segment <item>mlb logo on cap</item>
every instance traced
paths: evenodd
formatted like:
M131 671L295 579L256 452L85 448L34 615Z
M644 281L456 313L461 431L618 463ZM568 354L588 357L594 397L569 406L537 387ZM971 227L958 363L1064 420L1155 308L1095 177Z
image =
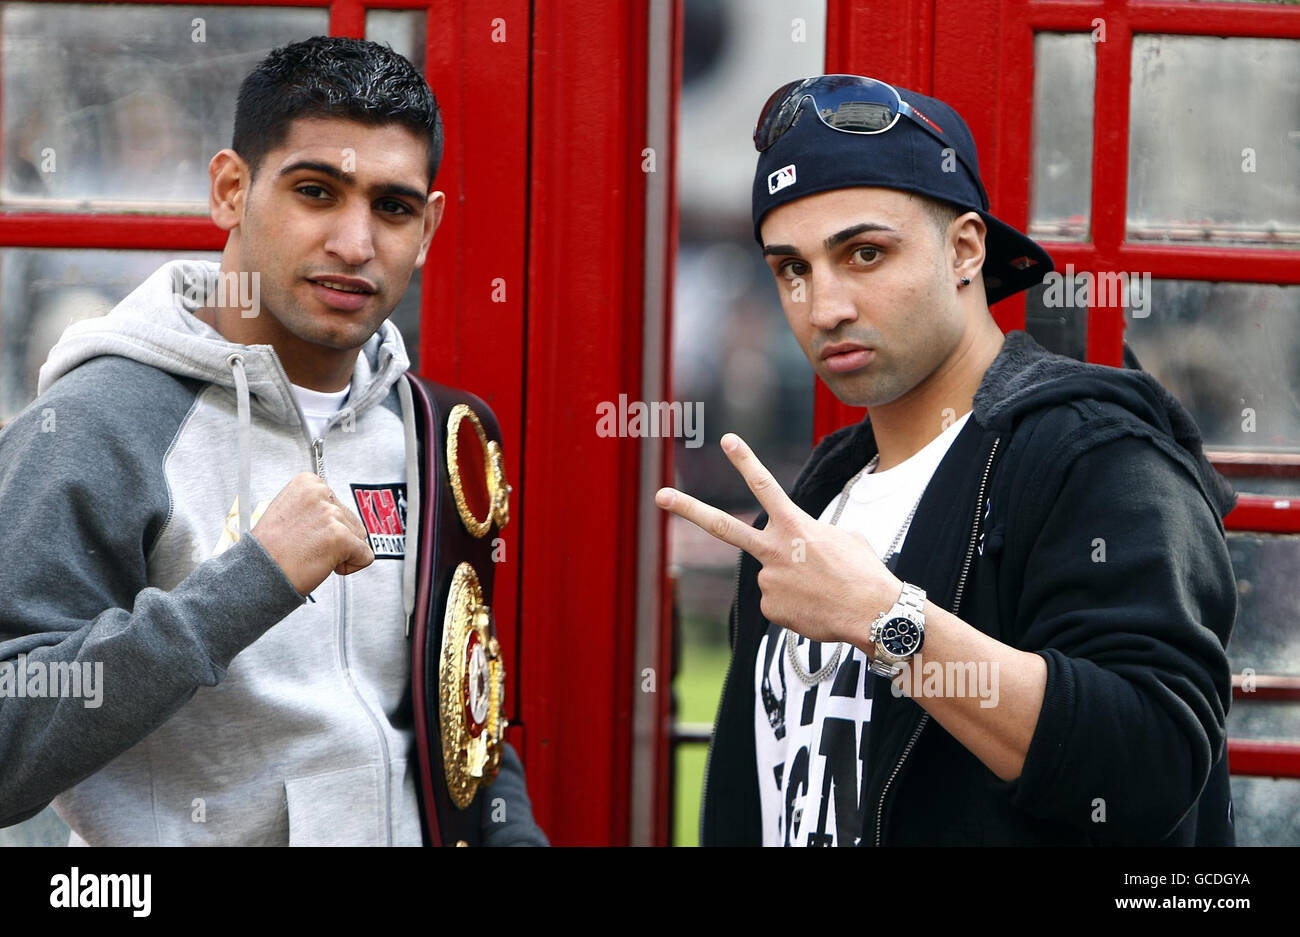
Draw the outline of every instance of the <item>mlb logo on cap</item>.
M769 194L773 194L785 188L794 184L796 180L796 170L795 165L790 164L769 174L768 179Z

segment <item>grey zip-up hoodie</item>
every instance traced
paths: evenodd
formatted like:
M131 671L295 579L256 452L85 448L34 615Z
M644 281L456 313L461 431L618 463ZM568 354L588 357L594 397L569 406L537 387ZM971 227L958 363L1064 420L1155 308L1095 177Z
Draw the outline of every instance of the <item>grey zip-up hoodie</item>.
M218 267L208 262L176 261L161 267L107 316L71 325L41 369L38 398L0 436L0 826L20 822L50 803L73 830L72 844L419 845L421 841L409 691L407 617L413 605L415 563L405 563L406 532L419 522L406 514L405 486L415 471L410 391L401 376L409 364L398 330L387 321L360 351L346 405L313 441L274 348L232 344L192 314L202 299L215 294ZM370 534L377 561L347 578L332 574L305 600L248 530L293 475L305 471L321 473L341 503L357 511ZM545 843L532 818L517 755L510 748L490 797L504 800L484 832L489 843Z

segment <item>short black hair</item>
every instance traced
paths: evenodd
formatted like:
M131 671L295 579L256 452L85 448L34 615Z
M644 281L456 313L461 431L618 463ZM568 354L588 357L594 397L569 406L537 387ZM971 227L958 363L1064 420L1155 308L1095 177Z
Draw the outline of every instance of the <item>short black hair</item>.
M948 227L954 219L967 212L968 210L946 201L917 193L913 193L921 202L925 212L941 237L946 233Z
M427 140L429 185L434 181L443 153L443 127L437 101L423 76L406 58L385 45L366 40L327 36L317 36L272 50L242 82L236 104L232 147L248 164L253 175L266 154L286 141L292 121L299 118L345 118L372 125L399 123Z

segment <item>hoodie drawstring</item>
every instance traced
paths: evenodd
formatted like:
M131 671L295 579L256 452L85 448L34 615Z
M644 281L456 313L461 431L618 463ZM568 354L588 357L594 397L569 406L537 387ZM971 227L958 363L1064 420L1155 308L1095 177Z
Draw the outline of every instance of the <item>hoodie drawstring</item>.
M409 637L415 603L420 509L419 472L414 403L408 379L404 375L398 378L397 387L401 406L405 444L405 468L407 509L402 593L406 632ZM251 455L251 423L249 391L244 359L240 353L232 353L226 358L234 379L237 401L238 435L238 492L239 532L241 537L249 531L251 508L250 479Z
M251 425L249 391L243 356L237 353L232 353L227 358L227 363L232 371L236 389L238 426L237 434L238 458L238 492L239 534L241 538L250 530L251 503L250 484L251 450Z
M405 537L405 559L403 571L403 605L406 623L406 634L410 635L415 604L420 503L418 452L413 399L408 377L404 373L397 381L405 439L405 467L407 511Z

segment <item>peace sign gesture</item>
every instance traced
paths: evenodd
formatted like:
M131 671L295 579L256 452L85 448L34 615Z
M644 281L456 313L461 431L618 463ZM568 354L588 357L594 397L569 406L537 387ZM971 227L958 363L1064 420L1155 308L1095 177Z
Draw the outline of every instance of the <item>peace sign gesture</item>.
M863 537L817 520L796 506L743 440L734 434L723 435L720 445L768 515L769 523L762 531L673 488L662 488L655 496L656 505L694 523L711 536L747 552L762 565L757 581L762 593L761 612L770 621L816 641L848 641L865 648L871 622L897 599L903 583L888 570Z

